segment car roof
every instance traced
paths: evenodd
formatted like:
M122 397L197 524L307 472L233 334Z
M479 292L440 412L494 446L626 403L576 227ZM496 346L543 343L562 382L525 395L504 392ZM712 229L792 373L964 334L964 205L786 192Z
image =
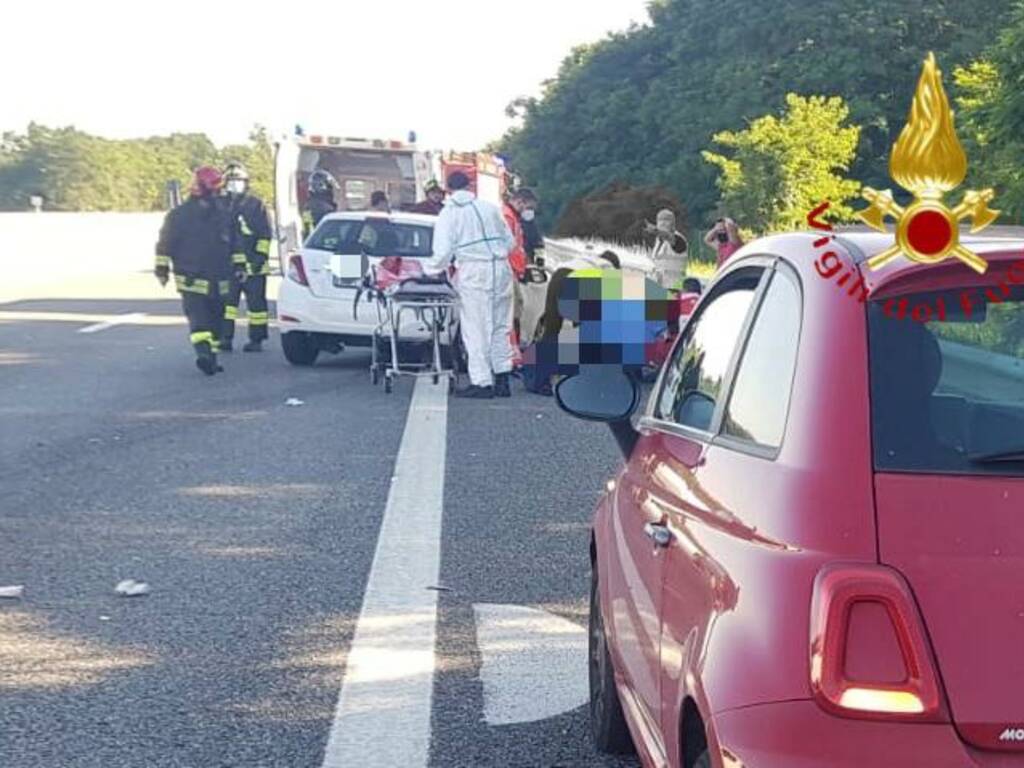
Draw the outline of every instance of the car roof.
M1024 227L1016 226L991 226L979 234L962 233L960 242L969 249L980 254L1010 251L1024 251ZM882 233L863 226L854 226L835 229L835 234L843 243L855 245L855 249L850 250L858 264L895 244L895 233ZM900 259L895 264L905 267L914 263L906 259Z
M370 211L346 211L330 213L323 218L333 220L361 220L372 219L387 220L393 223L413 224L433 227L438 217L431 215L396 211L388 214Z
M831 238L847 252L859 271L870 294L881 295L899 285L909 285L920 280L933 281L938 278L954 282L972 279L972 272L958 269L959 261L952 256L937 264L922 264L906 258L896 258L879 269L868 269L867 260L895 244L895 234L878 232L865 226L838 227L833 231L804 231L774 234L748 243L728 261L730 265L766 253L786 257L799 271L814 275L817 258L827 252ZM972 235L964 229L960 243L990 262L1007 262L1024 260L1024 226L993 226L976 235Z

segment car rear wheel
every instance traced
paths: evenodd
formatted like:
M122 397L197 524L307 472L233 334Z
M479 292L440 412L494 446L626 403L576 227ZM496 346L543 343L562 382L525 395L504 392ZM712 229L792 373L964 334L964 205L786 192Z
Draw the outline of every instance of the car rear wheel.
M290 363L297 366L312 366L315 362L319 353L319 349L312 334L298 331L292 331L281 335L283 354Z
M608 649L600 602L600 592L597 572L595 567L592 577L589 630L589 642L590 722L592 735L596 748L602 752L616 754L628 754L634 752L634 746L623 713L615 683L613 666Z

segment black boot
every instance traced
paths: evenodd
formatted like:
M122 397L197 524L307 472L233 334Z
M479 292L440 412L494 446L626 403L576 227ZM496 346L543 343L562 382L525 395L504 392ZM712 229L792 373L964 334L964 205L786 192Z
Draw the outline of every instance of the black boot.
M490 386L483 387L475 385L470 385L465 388L458 390L454 393L456 397L475 399L493 399L494 395L494 389Z
M211 354L207 355L200 355L196 360L196 365L202 372L208 376L213 376L218 372L223 370L217 363L215 356Z
M262 352L262 340L252 340L243 346L243 352Z
M496 397L505 398L511 398L510 377L510 373L500 373L495 375L494 394Z

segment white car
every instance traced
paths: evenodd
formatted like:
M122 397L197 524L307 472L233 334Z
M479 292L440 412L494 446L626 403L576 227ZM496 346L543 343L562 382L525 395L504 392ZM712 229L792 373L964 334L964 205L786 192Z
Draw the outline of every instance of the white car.
M388 256L399 256L405 259L427 259L432 252L434 216L406 213L385 214L361 211L330 214L322 220L299 251L288 256L282 266L283 277L277 300L277 315L285 358L294 365L311 366L322 351L338 353L348 346L370 348L378 319L377 309L364 292L360 297L357 310L356 299L366 270ZM429 339L429 330L408 314L404 316L401 337L409 340Z

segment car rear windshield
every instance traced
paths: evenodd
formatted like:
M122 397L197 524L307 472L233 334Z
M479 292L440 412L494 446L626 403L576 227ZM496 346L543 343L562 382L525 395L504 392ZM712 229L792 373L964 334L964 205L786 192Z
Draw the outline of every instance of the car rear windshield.
M342 254L358 254L363 252L373 256L400 256L425 258L432 254L432 228L428 226L390 222L390 220L369 218L364 220L340 219L324 219L308 240L306 247Z
M872 302L868 307L874 461L877 470L928 473L1024 476L1024 287L1004 284L1000 287L922 293Z

